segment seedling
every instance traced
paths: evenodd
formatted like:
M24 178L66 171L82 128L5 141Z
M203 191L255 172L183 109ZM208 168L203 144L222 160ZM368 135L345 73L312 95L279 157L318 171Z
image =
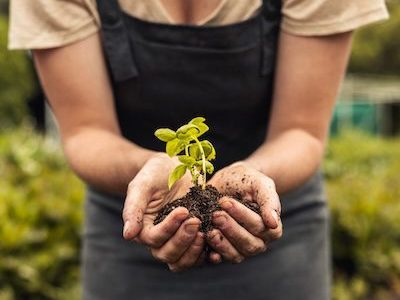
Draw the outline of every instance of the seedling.
M177 156L181 164L174 169L169 176L168 183L169 189L180 179L184 176L187 170L189 170L192 177L192 181L195 186L199 186L201 181L201 186L203 190L206 188L207 173L212 174L214 170L214 165L209 161L215 159L216 153L213 145L207 140L200 141L198 138L210 129L204 122L206 118L200 117L196 117L186 124L182 126L175 131L167 128L160 128L155 131L155 136L162 141L166 143L166 153L171 157Z

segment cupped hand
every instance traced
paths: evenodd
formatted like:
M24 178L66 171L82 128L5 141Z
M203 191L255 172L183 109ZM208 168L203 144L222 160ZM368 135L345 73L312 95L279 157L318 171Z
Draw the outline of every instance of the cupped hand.
M199 264L204 260L204 254L203 249L205 241L205 237L203 233L199 232L200 220L196 218L189 218L189 213L187 209L182 207L175 208L163 221L156 225L153 224L154 220L164 205L184 195L188 192L191 185L190 175L188 175L176 182L170 192L167 185L169 173L176 167L177 163L166 155L160 153L149 159L140 171L130 183L128 189L123 212L124 227L123 234L124 238L128 240L133 240L149 247L152 254L155 258L167 264L171 271L181 271Z
M218 263L222 259L239 264L246 257L256 255L266 250L269 242L277 239L282 236L282 223L280 217L281 207L279 197L276 191L274 181L245 162L237 162L217 172L209 183L217 188L222 194L234 196L239 194L246 200L255 202L259 205L261 212L261 216L237 201L229 197L224 197L219 200L222 210L213 213L213 223L216 228L211 231L207 234L207 240L209 245L213 248L215 252L211 252L209 258L213 262Z

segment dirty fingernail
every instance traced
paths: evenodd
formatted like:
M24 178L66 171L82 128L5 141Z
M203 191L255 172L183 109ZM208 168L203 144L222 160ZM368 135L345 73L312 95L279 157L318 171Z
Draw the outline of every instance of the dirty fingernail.
M190 234L193 234L197 232L199 228L199 225L197 224L188 224L190 225L186 225L185 228L186 232Z
M180 213L182 214L178 214L177 217L178 220L181 221L185 220L188 216L188 214L186 213Z
M232 208L233 205L232 204L229 200L225 200L221 202L220 206L225 210L230 210L228 209Z
M279 217L277 212L275 211L277 210L272 210L271 213L276 223L275 229L277 226L278 228L279 220L280 222L280 217Z
M215 242L221 241L223 240L223 236L219 234L216 234L210 239Z
M123 236L126 237L127 237L127 236L129 233L130 221L126 221L128 222L125 222L123 230Z
M226 219L224 216L217 216L213 218L213 223L218 226L222 226L225 223Z

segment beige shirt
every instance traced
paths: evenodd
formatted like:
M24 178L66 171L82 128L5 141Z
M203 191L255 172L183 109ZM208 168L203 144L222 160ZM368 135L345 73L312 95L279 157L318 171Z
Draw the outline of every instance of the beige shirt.
M11 0L10 11L9 49L35 49L57 47L83 39L99 30L101 26L96 6L96 0ZM284 31L297 35L327 35L352 30L370 23L388 18L388 14L384 0L282 0L282 9L283 17L281 26ZM262 4L262 0L221 0L210 14L198 21L196 25L218 26L243 21L249 18L257 13ZM176 23L165 8L160 0L119 0L122 9L128 14L147 21L162 23Z

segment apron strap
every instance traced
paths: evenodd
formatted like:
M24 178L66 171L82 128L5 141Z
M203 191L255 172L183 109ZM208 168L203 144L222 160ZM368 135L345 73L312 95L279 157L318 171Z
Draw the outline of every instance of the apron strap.
M277 50L277 43L278 35L280 30L281 12L282 0L263 0L262 8L261 29L261 41L262 39L261 48L262 46L261 52L262 56L261 63L261 75L265 76L271 73L275 65L276 54Z
M97 5L102 25L101 25L103 45L106 56L111 70L112 76L115 81L124 81L138 76L138 71L134 59L128 35L125 26L122 13L117 0L97 0Z

